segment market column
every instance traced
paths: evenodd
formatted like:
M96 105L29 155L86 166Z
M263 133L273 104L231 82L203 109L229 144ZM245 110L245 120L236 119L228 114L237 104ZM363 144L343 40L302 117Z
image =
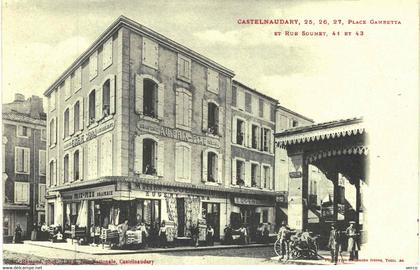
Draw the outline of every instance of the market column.
M304 158L304 153L300 152L289 156L289 160L288 164L289 168L288 211L288 223L291 228L298 230L302 230L306 227L307 223L307 217L308 213L307 204L307 197L308 189L307 191L308 181L308 164L305 163Z

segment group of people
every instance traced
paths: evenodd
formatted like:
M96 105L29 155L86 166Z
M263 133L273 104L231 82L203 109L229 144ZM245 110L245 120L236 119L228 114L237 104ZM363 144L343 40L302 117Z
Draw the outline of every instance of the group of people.
M359 247L357 238L361 234L357 233L354 221L351 221L350 224L345 231L338 230L335 224L332 224L327 245L330 251L331 255L331 259L332 263L337 264L338 260L338 256L341 255L342 248L344 239L345 240L344 236L347 237L347 250L350 256L349 260L353 260L357 259ZM282 260L286 255L286 259L289 259L290 249L292 244L297 242L305 244L307 248L310 248L317 252L318 246L315 238L311 236L310 232L306 229L303 233L296 233L296 231L289 228L286 222L282 222L282 225L279 230L277 238L279 239L281 248L281 255L280 260Z

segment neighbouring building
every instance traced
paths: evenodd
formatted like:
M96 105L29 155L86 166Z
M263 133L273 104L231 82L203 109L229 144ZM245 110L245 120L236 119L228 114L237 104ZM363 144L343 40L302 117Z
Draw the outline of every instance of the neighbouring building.
M314 122L281 106L277 101L233 79L234 72L195 52L125 17L119 17L44 93L48 100L47 175L48 190L47 219L49 224L61 224L67 229L72 225L88 227L92 224L103 226L122 223L126 219L131 225L144 220L152 229L164 220L174 228L172 237L190 237L192 224L212 224L216 237L222 237L225 226L229 224L235 227L245 224L254 229L259 223L271 224L272 233L279 219L285 218L282 209L287 201L283 181L275 168L274 133L279 123L284 128Z
M3 180L3 238L6 243L12 239L16 225L20 224L24 237L29 237L34 223L45 222L45 204L46 182L46 143L47 139L46 124L46 115L43 109L43 99L37 96L33 96L27 99L21 94L16 94L15 99L12 103L4 104L2 113L3 121L3 152L2 156Z

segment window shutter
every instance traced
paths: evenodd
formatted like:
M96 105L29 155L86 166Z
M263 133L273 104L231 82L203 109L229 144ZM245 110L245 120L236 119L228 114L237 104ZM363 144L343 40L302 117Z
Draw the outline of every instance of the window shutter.
M186 178L186 180L190 181L191 179L191 149L186 147L183 147L184 151L184 159L185 161L184 166L185 172L184 170L184 175Z
M261 185L261 171L260 166L257 165L256 168L257 172L256 173L256 183L257 185L255 186L260 187Z
M154 43L153 57L154 63L155 68L158 69L158 44L156 43Z
M135 110L137 114L142 114L143 112L143 77L137 74L136 73L135 80Z
M251 164L248 160L246 163L245 161L245 176L244 180L245 182L245 186L251 186Z
M218 178L218 183L221 184L222 184L223 180L223 155L219 153L218 156L217 172Z
M270 142L269 149L270 153L274 153L274 135L271 129L269 132L269 144Z
M91 141L88 146L88 156L87 154L88 162L87 179L93 179L97 177L97 147L98 141L95 139Z
M237 139L237 123L238 119L236 118L235 117L233 122L232 120L232 143L236 143L235 144L237 143L236 137Z
M232 106L236 107L237 105L237 89L234 85L232 88Z
M184 163L183 162L184 155L183 157L183 147L179 145L176 145L175 148L175 159L176 163L175 174L176 179L181 179L184 174L183 167Z
M62 137L64 140L65 136L64 132L65 128L65 112L64 112L63 116L62 120L63 118L62 124L63 122L62 127ZM58 125L58 122L57 123Z
M28 204L29 204L29 183L22 183L23 195L23 201Z
M143 148L143 140L141 137L137 136L135 138L135 143L134 141L135 147L134 145L135 153L134 168L134 172L137 174L142 174L143 172L143 167L142 169L143 163L142 158L143 152L142 154Z
M224 132L224 108L221 106L219 106L218 109L218 116L219 120L218 127L218 131L219 135L223 136Z
M69 135L73 135L74 131L74 106L71 106L69 109Z
M27 137L31 137L31 133L32 129L28 127L27 128Z
M189 127L190 127L189 122L189 113L190 109L189 102L189 95L188 95L185 93L183 93L183 122L184 126Z
M192 96L190 95L188 95L188 127L192 127Z
M79 179L82 180L83 178L84 162L84 156L83 149L84 151L83 147L80 147L79 150Z
M24 172L25 172L29 173L30 163L30 149L24 149Z
M58 183L60 184L64 183L64 157L62 157L61 160L61 162L58 162L61 164L58 169L59 171L59 179Z
M208 126L208 122L207 124L208 118L208 104L206 100L204 98L202 101L202 128L204 132L207 132Z
M159 83L158 86L158 110L157 115L158 113L158 119L163 119L164 115L164 94L165 88L163 83Z
M73 175L74 167L74 151L73 151L69 153L69 159L68 168L68 172L69 182L73 182L74 180L74 173Z
M103 114L102 111L102 87L98 87L96 93L95 101L96 103L96 121L100 121L98 120L102 119Z
M57 134L58 124L57 120L58 122L58 117L55 117L54 122L53 138L53 144L56 144L57 142Z
M83 100L84 102L83 96L81 99L80 97L79 104L79 129L82 130L83 130L84 126L84 104Z
M176 91L175 103L176 109L176 114L175 116L176 120L176 124L178 125L182 124L181 118L182 119L183 119L182 114L183 110L182 109L182 102L181 98L182 96L179 91Z
M207 151L203 151L202 154L202 181L205 182L207 181L207 173L208 167L207 169L208 161L208 153Z
M114 114L115 112L115 105L116 89L115 84L116 86L116 77L115 75L111 77L110 82L110 114ZM111 54L112 56L112 52L111 50ZM112 59L111 57L111 61L112 63Z
M232 178L231 180L233 185L236 185L236 160L234 157L232 160Z
M164 143L161 139L158 143L157 160L157 172L158 176L164 176Z
M246 181L245 178L246 175L245 174L246 170L245 165L246 167L246 162L242 162L241 173L241 178L244 182Z
M251 147L252 147L252 123L249 123L248 126L248 131L249 129L248 136L248 146Z
M244 146L248 146L249 144L249 140L248 136L249 132L248 131L248 127L247 122L244 121L242 126L242 130L244 135L244 140L243 144Z
M262 164L260 167L261 176L261 180L260 184L261 183L260 187L263 188L264 188L265 176L264 166Z

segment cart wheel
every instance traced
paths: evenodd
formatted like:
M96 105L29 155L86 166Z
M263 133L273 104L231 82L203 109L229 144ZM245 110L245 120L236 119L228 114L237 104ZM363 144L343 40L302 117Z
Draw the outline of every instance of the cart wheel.
M274 244L274 250L278 257L279 255L279 257L282 256L282 250L280 238L279 240L278 238Z

